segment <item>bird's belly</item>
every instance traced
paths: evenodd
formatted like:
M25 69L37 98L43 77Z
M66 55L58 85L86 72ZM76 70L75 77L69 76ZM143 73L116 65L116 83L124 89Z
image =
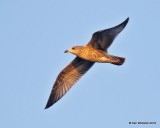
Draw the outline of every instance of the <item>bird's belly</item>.
M109 60L109 56L108 58L107 55L99 53L89 52L91 53L86 53L82 52L84 53L79 56L79 57L86 60L94 62L107 63L108 63L110 59Z
M93 58L89 60L91 61L103 63L109 63L109 61L110 63L109 58L105 57L96 57L98 58Z

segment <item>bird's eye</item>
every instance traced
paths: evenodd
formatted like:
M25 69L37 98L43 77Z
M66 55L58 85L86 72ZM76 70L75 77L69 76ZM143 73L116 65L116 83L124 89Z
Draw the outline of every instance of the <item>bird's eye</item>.
M73 50L76 48L72 47Z

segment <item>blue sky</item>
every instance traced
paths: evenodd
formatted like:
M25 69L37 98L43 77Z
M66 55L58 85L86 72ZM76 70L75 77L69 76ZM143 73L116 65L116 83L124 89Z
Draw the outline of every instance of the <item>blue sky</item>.
M126 128L130 127L137 128L158 128L160 124L160 80L159 76L160 72L160 59L159 55L160 41L159 36L160 18L159 14L160 10L160 1L156 0L146 0L132 1L124 0L118 1L114 0L110 1L104 0L79 0L81 1L71 0L64 1L48 0L13 0L1 0L0 3L0 90L0 127L5 128L33 128L37 127L42 128L46 127L59 128L80 128L84 127L101 128ZM109 49L109 53L115 55L122 56L126 58L125 64L121 66L117 66L109 64L95 64L81 79L63 98L49 109L44 110L47 101L53 84L58 74L75 56L71 54L64 54L64 51L70 47L77 45L85 45L90 39L93 32L115 26L123 21L130 16L130 21L126 27L116 39ZM129 125L130 120L132 122L155 122L158 124L152 125Z

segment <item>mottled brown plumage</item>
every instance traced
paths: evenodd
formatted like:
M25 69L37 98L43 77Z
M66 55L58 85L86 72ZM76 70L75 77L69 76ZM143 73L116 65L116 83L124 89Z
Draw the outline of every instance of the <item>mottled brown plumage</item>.
M121 57L110 55L105 51L101 50L98 50L88 45L84 46L77 46L73 47L70 49L65 51L65 52L69 52L76 55L77 56L85 60L87 60L93 62L108 63L113 63L117 65L120 65L124 63L125 60L126 59Z
M125 59L126 58L110 55L107 52L108 47L112 44L113 41L116 37L125 27L128 22L129 18L128 17L125 21L118 25L112 28L107 29L96 32L93 34L91 39L87 45L83 46L77 46L73 47L70 49L65 51L65 52L69 52L75 54L77 57L65 68L61 71L56 80L53 87L45 109L50 107L66 94L66 93L81 77L84 74L92 67L95 62L105 63L109 63L117 65L121 65L124 63Z

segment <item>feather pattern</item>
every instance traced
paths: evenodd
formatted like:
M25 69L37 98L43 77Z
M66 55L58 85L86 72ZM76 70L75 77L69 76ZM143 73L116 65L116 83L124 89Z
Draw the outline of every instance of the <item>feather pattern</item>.
M106 51L108 48L112 43L116 37L125 27L129 20L129 19L128 17L125 21L118 25L112 28L107 29L99 31L98 31L93 34L91 39L87 45L88 45L98 50L101 50Z
M94 63L94 62L87 61L78 57L76 57L68 66L61 71L57 78L55 83L53 87L49 98L46 106L45 109L51 106L66 94L67 91L80 79L83 75L84 74L91 68Z
M95 32L92 36L92 37L88 44L84 46L77 46L65 51L65 52L69 52L75 54L77 57L67 66L61 71L56 80L51 91L48 101L46 105L45 109L50 107L51 106L64 96L69 90L85 73L93 66L95 62L102 62L111 63L117 65L121 65L124 63L125 59L125 58L120 57L107 54L106 52L109 47L118 34L123 30L128 22L129 18L128 17L125 21L118 25L112 28L107 29Z

